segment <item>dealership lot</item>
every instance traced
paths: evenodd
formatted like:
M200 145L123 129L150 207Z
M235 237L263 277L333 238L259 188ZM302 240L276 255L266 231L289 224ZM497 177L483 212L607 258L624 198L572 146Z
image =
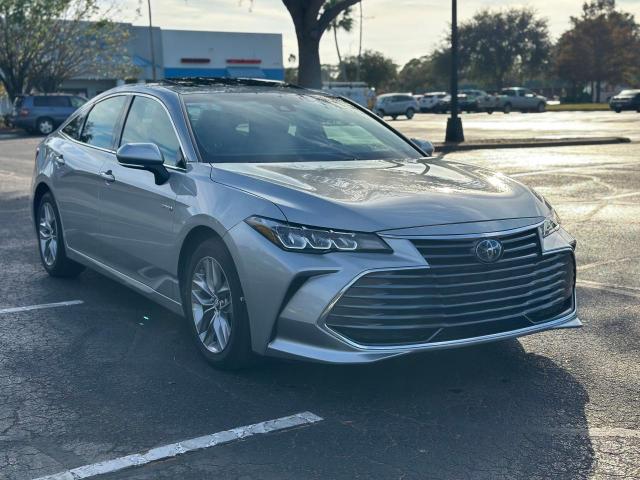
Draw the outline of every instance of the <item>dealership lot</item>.
M578 238L578 303L584 329L543 333L520 340L451 351L422 354L366 366L330 366L268 359L249 371L230 373L215 371L201 359L181 319L118 284L88 270L75 280L50 279L40 267L27 199L37 137L0 139L0 478L27 480L239 427L307 412L322 419L173 457L100 477L109 479L208 478L260 479L305 478L503 479L566 478L640 478L640 234L640 144L467 152L446 155L446 160L470 162L507 173L535 187L555 205L567 229ZM624 135L640 141L640 114L591 113L475 114L463 116L468 139ZM413 137L443 140L445 115L416 115L412 121L399 120L391 124Z

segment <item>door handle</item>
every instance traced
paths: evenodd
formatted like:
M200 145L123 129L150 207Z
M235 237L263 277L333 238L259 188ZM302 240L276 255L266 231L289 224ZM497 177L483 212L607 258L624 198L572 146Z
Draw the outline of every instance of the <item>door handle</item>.
M105 172L100 172L100 177L108 183L111 183L115 181L115 177L112 172L113 171L109 170Z

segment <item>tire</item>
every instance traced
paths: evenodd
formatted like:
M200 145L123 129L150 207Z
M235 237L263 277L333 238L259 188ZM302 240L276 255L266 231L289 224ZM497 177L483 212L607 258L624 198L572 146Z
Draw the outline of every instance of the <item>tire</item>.
M377 110L376 113L380 118L384 118L385 114L383 110Z
M494 112L494 110L492 109L487 109L486 112L487 114L492 115Z
M39 134L44 135L48 135L53 132L55 128L54 123L52 119L47 117L42 117L37 120L36 125L36 129Z
M396 121L395 120L397 119L397 115L391 115L392 120Z
M44 268L50 276L68 278L77 276L84 270L84 266L81 265L67 257L64 242L64 233L61 227L59 212L56 204L51 193L47 192L41 198L36 211L36 226L38 238L38 249L41 261Z
M537 112L539 113L541 113L545 112L546 108L546 105L542 102L540 102L537 107Z
M507 114L511 113L512 109L512 107L510 103L508 103L504 105L503 109L503 113Z
M415 110L412 108L408 108L405 113L406 118L410 120L412 119L415 114Z
M621 113L622 110L618 108L617 108L614 110L616 114L617 112L618 114Z
M181 286L184 312L192 335L200 351L210 364L218 369L234 370L249 366L253 357L249 322L239 277L231 256L221 240L212 238L202 242L194 251L186 264L185 273L182 277Z

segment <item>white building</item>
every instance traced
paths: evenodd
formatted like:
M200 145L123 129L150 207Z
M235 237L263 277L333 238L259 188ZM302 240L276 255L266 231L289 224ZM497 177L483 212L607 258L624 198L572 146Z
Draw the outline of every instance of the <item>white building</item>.
M154 53L156 61L156 79L198 76L207 77L244 77L284 80L284 69L282 51L282 34L276 34L168 30L153 27ZM153 81L149 31L148 27L126 25L129 31L129 38L127 49L137 72L133 78L103 78L89 75L64 82L61 91L92 97L119 84Z

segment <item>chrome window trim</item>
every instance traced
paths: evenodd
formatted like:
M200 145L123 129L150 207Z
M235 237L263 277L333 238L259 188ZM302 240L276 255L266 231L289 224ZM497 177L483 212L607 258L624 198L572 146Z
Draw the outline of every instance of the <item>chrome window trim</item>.
M143 96L154 100L160 104L167 114L179 144L186 163L194 163L194 160L189 160L186 156L186 150L183 143L180 138L175 124L166 105L157 97L146 93L126 92L118 92L100 99L100 100L88 106L89 111L97 104L108 99L119 96L125 96L134 97L132 101L135 101L135 96ZM89 144L70 137L61 130L78 115L80 115L83 111L79 111L73 115L66 121L62 125L59 130L59 134L68 140L77 144L105 152L115 154L117 150L100 147ZM165 165L165 168L181 172L186 172L186 168L179 167L174 165ZM122 124L122 130L124 130L128 116L130 110L127 110L126 115Z
M371 273L377 272L394 271L421 270L430 268L428 262L422 266L389 267L370 269L361 272L343 287L324 308L317 322L317 326L324 332L329 334L351 347L361 351L392 352L405 352L410 351L442 348L467 345L505 338L513 338L554 328L577 318L577 303L575 283L573 287L573 309L567 314L557 319L515 330L482 336L441 342L424 342L412 344L386 345L366 345L360 344L344 336L327 326L326 320L331 311L348 290L361 278ZM503 236L536 228L539 237L542 256L566 251L574 254L574 266L575 264L575 252L570 246L562 247L548 251L543 251L542 234L541 228L545 221L533 224L524 227L496 232L458 235L414 236L400 236L388 235L389 238L412 240L427 239L447 239L452 240L466 238L485 238L493 236ZM431 338L435 337L437 331Z

